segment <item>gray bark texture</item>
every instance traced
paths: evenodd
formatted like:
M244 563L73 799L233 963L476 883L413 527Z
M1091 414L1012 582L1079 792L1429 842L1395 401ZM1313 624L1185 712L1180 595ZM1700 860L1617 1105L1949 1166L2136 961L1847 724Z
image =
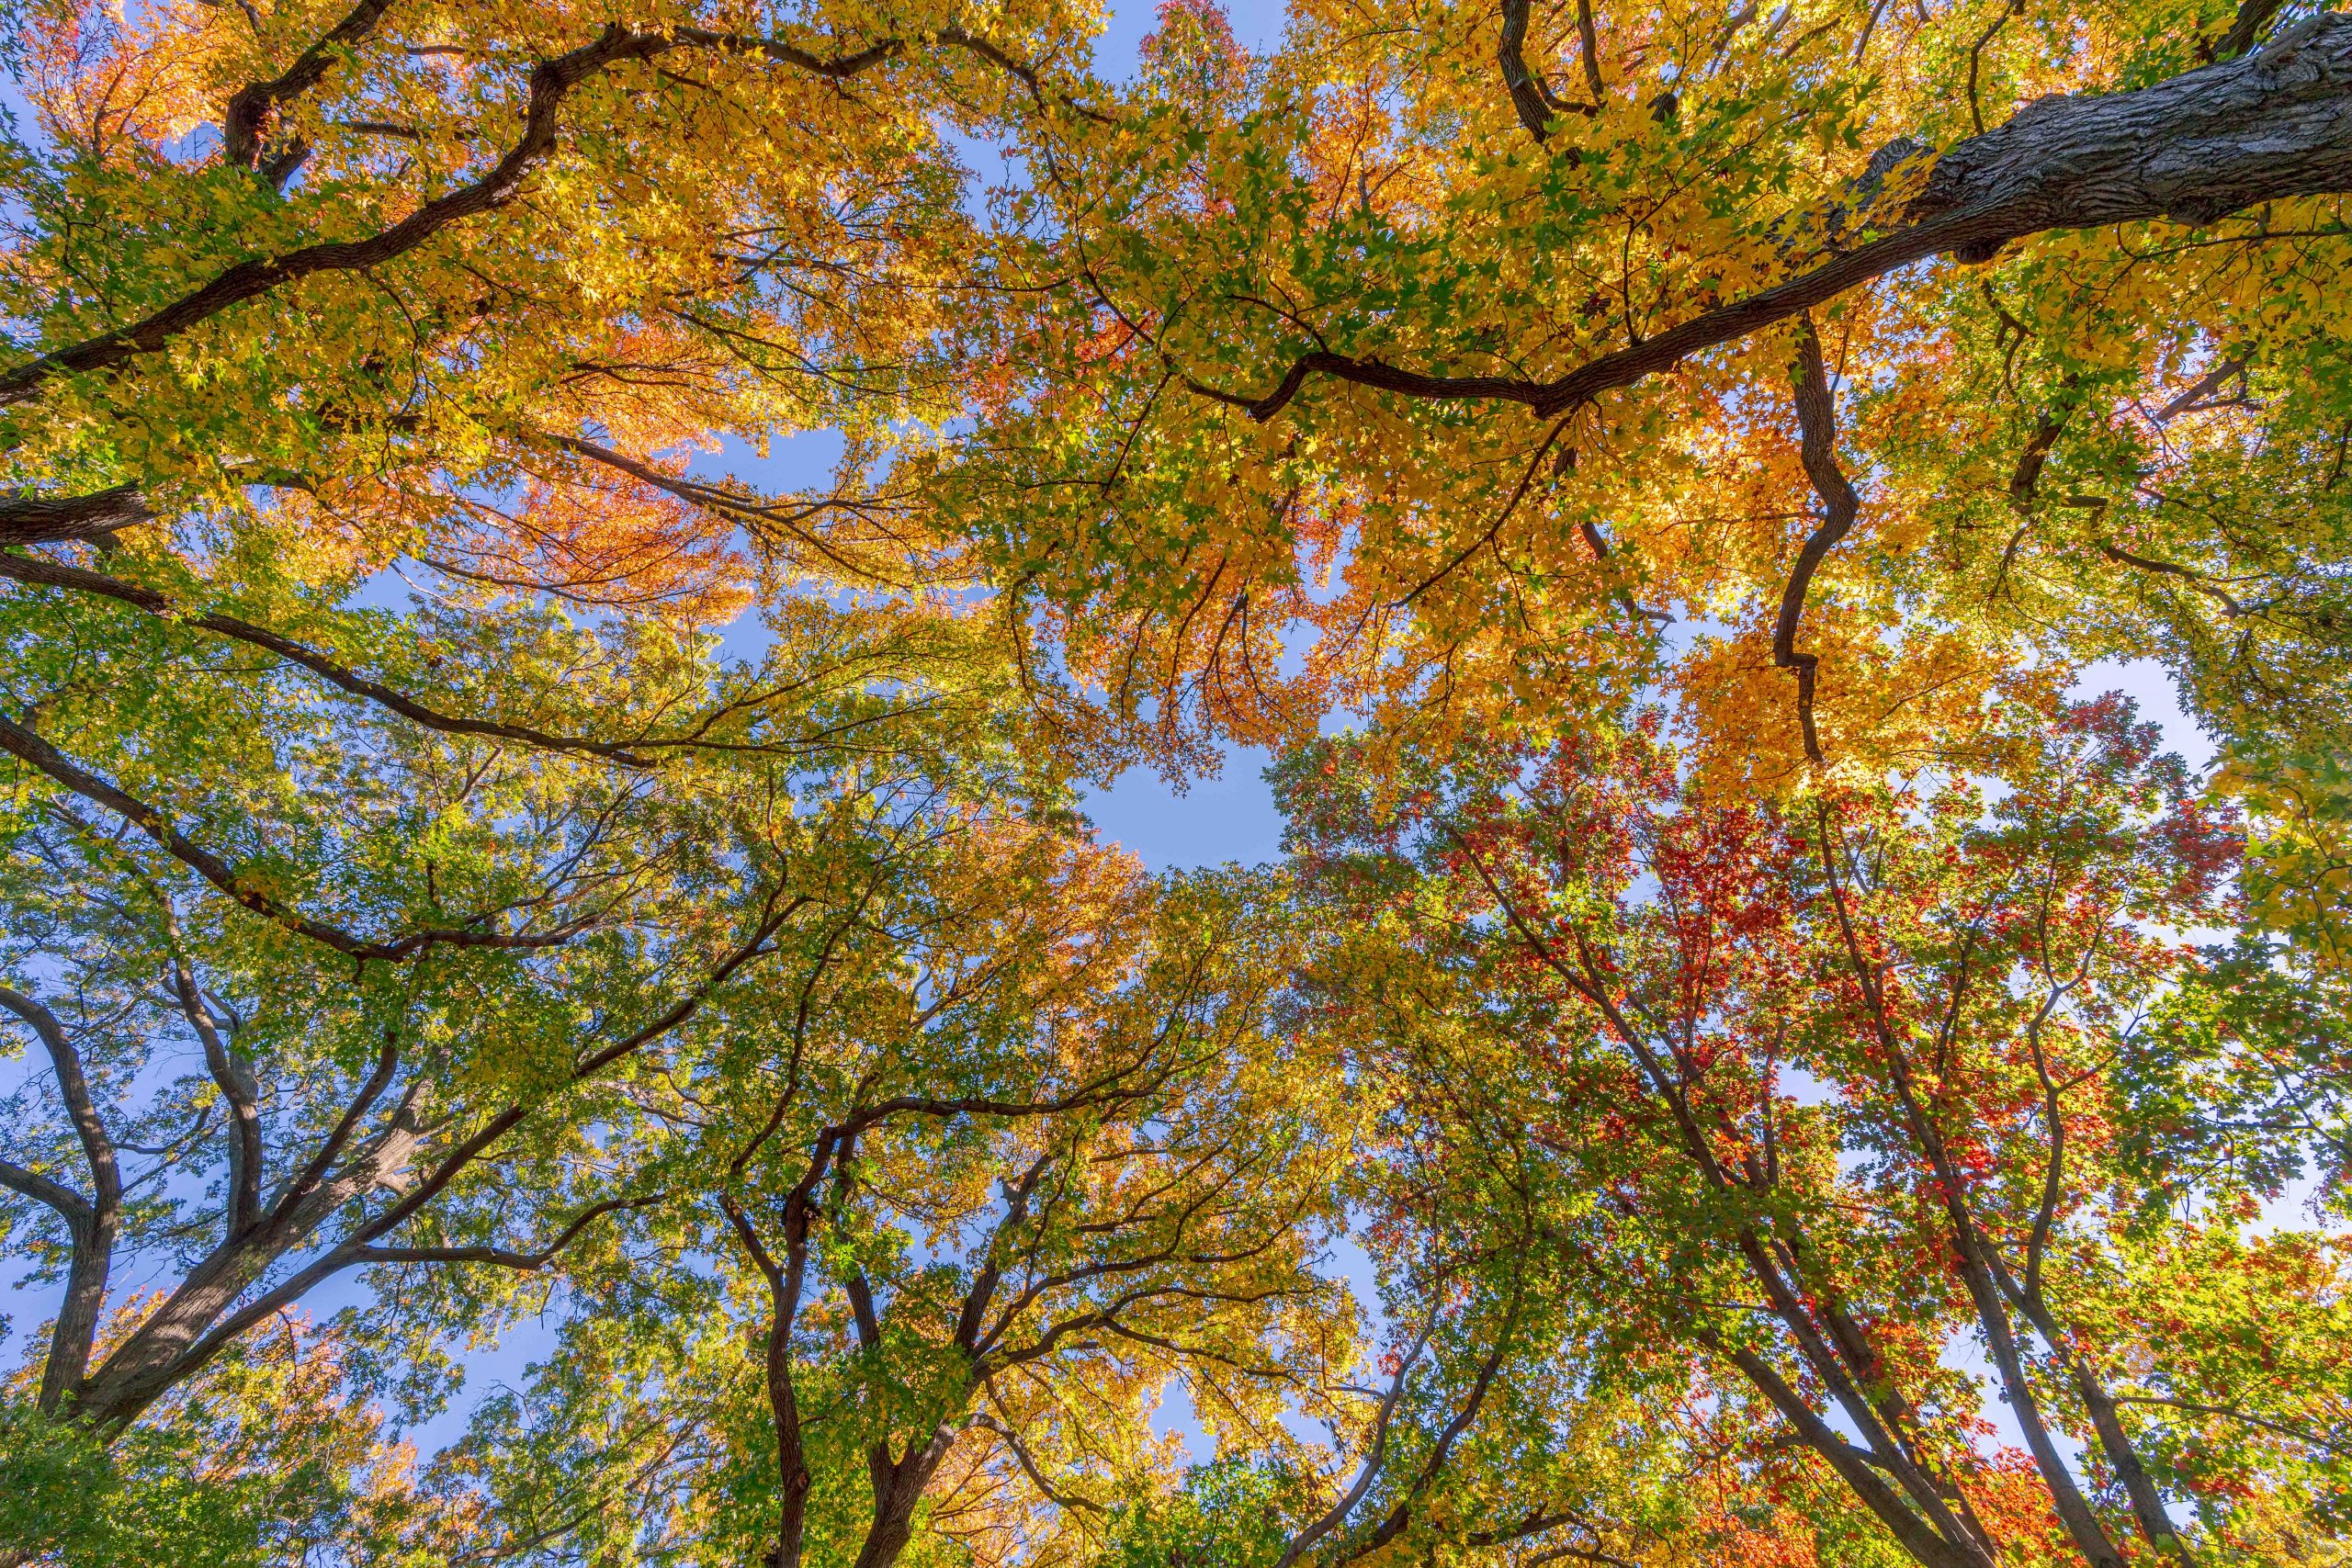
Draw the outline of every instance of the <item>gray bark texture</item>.
M102 539L121 528L153 521L154 515L135 485L125 484L105 491L77 496L48 497L0 491L0 547Z
M2352 17L2322 14L2294 24L2250 57L2205 67L2131 93L2037 98L1998 128L1955 146L1939 159L1910 213L1915 219L1966 211L1999 216L2007 239L2039 231L2161 218L2200 225L2264 201L2352 190Z
M2253 56L2215 63L2137 91L2039 98L1995 130L1956 144L1938 160L1922 191L1879 237L1827 254L1809 270L1588 362L1555 378L1429 373L1322 350L1299 356L1272 390L1256 399L1192 382L1193 391L1240 407L1259 421L1274 417L1317 375L1419 399L1517 402L1551 420L1606 391L1629 387L1692 355L1785 321L1894 269L1942 254L1968 262L1987 261L2006 243L2041 232L2157 219L2201 224L2267 201L2352 191L2352 17L2322 14L2291 25ZM1866 176L1854 195L1864 207L1878 182ZM1832 231L1883 225L1848 222L1839 211Z

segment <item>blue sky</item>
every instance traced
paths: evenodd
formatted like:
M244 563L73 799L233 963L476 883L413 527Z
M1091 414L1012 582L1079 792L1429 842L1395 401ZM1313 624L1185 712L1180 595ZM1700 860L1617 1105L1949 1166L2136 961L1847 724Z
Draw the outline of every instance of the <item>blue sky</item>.
M1234 748L1220 773L1174 787L1147 769L1133 770L1110 788L1091 792L1086 805L1102 836L1132 849L1152 870L1164 871L1233 861L1250 864L1279 855L1281 822L1261 772L1271 759L1261 750ZM2169 682L2156 665L2143 662L2094 666L2077 688L2085 695L2115 688L2136 698L2144 715L2164 724L2169 743L2195 767L2210 761L2212 746L2182 712ZM763 485L784 488L826 483L840 444L825 432L778 443L770 459L753 462L739 448L697 466L707 472L734 471ZM1113 7L1096 56L1102 73L1116 79L1133 74L1137 44L1157 24L1152 0L1129 0ZM469 1394L476 1397L501 1379L514 1378L544 1341L526 1328L497 1351L466 1358L474 1374ZM1244 0L1228 7L1236 33L1244 45L1264 51L1278 42L1284 13L1281 5L1266 0ZM50 1303L39 1293L0 1296L0 1305L15 1309L16 1324L0 1316L0 1344L32 1328ZM1195 1457L1206 1457L1204 1445L1180 1391L1172 1391L1160 1420L1161 1430L1184 1432ZM428 1449L456 1434L471 1397L461 1397L455 1411L416 1434ZM1368 1268L1361 1253L1343 1247L1332 1258L1370 1304ZM312 1300L311 1309L323 1315L348 1294L329 1290ZM0 91L0 105L15 96ZM736 651L751 651L745 637Z
M1125 845L1156 872L1237 862L1248 865L1279 857L1282 823L1262 773L1272 759L1262 749L1233 747L1219 773L1172 786L1147 769L1133 769L1108 788L1087 792L1086 808L1103 838ZM2170 680L2153 660L2110 661L2091 667L2076 688L2078 696L2119 689L2136 700L2143 716L2164 725L2168 746L2200 769L2211 757L2212 746L2182 710ZM697 466L697 470L735 473L753 482L780 489L827 483L840 442L827 431L776 443L767 462L752 461L740 447ZM1112 6L1096 53L1098 71L1115 81L1133 77L1139 44L1157 26L1157 0L1125 0ZM1286 11L1280 0L1234 0L1226 6L1238 40L1261 52L1279 45ZM968 160L982 165L979 149Z

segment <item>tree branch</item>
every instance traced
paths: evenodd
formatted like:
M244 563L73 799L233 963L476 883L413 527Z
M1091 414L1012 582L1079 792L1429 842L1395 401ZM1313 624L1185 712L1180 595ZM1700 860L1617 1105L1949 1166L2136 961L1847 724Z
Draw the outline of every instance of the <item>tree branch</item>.
M269 1224L281 1224L322 1181L349 1142L358 1125L384 1092L397 1066L399 1053L397 1033L388 1025L377 1061L369 1076L345 1107L337 1122L301 1171L289 1180L271 1206Z
M0 1158L0 1183L54 1210L68 1222L77 1242L91 1222L91 1203L79 1193L53 1179Z
M636 33L609 23L593 42L536 65L530 73L523 134L483 175L419 207L404 220L362 241L316 243L277 256L250 258L232 265L195 291L136 322L62 348L0 374L0 407L30 399L51 377L119 367L142 354L156 353L176 336L237 304L310 276L378 266L424 243L455 223L501 207L516 196L524 179L555 145L559 108L574 87L621 60L647 60L673 46L662 35Z
M1391 1423L1410 1375L1434 1330L1434 1315L1419 1330L1409 1350L1401 1358L1388 1389L1375 1412L1372 1442L1364 1462L1351 1485L1327 1512L1301 1530L1288 1543L1275 1568L1289 1568L1329 1532L1343 1525L1374 1482L1385 1464Z
M2245 53L2254 48L2258 36L2280 7L2281 0L2243 0L2230 28L2213 50L2213 58L2218 61L2231 60Z
M1949 1540L1929 1523L1904 1506L1900 1496L1873 1469L1874 1457L1847 1442L1760 1356L1743 1347L1726 1347L1718 1343L1713 1347L1727 1356L1792 1427L1805 1445L1820 1454L1909 1554L1928 1568L1990 1568L1990 1560L1974 1550L1974 1542Z
M167 594L90 570L36 558L0 554L0 576L30 584L65 589L110 598L178 625L191 626L263 649L317 675L341 690L374 703L422 727L442 733L508 739L546 749L591 755L633 766L651 766L654 760L626 744L551 733L527 726L448 715L428 707L395 689L364 677L319 650L243 620L220 614L182 615Z
M1477 1416L1510 1344L1519 1311L1518 1280L1514 1279L1511 1301L1493 1343L1476 1372L1465 1400L1442 1430L1405 1495L1367 1538L1333 1555L1326 1568L1340 1568L1383 1549L1410 1522L1414 1506L1444 1469L1453 1445Z
M134 824L160 847L244 908L350 957L403 963L436 945L516 950L554 947L573 940L593 922L588 918L548 931L508 934L457 928L429 928L386 942L370 942L296 911L243 880L236 869L174 828L158 810L83 768L29 729L0 711L0 750L15 756L70 790Z
M117 1149L96 1108L78 1051L56 1015L37 998L0 984L0 1005L31 1028L47 1048L62 1099L80 1141L92 1177L93 1197L87 1201L47 1178L8 1164L0 1171L0 1181L58 1210L67 1221L73 1245L65 1294L52 1329L37 1402L40 1411L52 1413L83 1384L103 1306L122 1206L122 1187Z
M429 1171L380 1213L357 1223L344 1240L291 1276L215 1321L235 1298L213 1289L194 1302L188 1280L114 1352L91 1384L84 1401L94 1421L119 1430L173 1386L203 1367L252 1325L301 1297L321 1281L360 1262L362 1253L435 1200L491 1146L545 1102L526 1100L509 1105L441 1156ZM395 1112L397 1137L381 1139L358 1171L345 1170L307 1203L281 1204L267 1224L241 1244L218 1249L197 1272L229 1273L238 1255L266 1256L263 1264L280 1257L339 1204L379 1184L389 1151L403 1158L415 1141ZM578 1081L689 1020L720 984L767 950L767 942L806 898L779 903L772 893L754 931L722 960L696 988L621 1040L578 1058L571 1080ZM345 1119L353 1122L369 1097L365 1091Z
M599 1201L581 1213L550 1241L538 1249L524 1253L491 1246L443 1247L368 1247L351 1255L359 1265L481 1262L523 1271L536 1271L555 1258L590 1224L605 1213L643 1208L664 1201L668 1194L657 1192L644 1196Z
M2185 412L2193 412L2204 405L2208 398L2232 378L2245 375L2248 362L2244 355L2232 355L2222 358L2204 375L2168 401L2154 417L2158 423L2164 423Z
M1097 1514L1104 1513L1102 1506L1090 1499L1059 1491L1045 1479L1038 1467L1012 1427L994 1416L983 1412L971 1416L969 1424L991 1432L1002 1439L1012 1453L1023 1473L1039 1493L1057 1506L1065 1509L1078 1509Z
M1897 268L1946 253L1964 262L1986 262L2006 243L2044 231L2155 220L2201 225L2262 202L2352 189L2352 17L2328 13L2298 22L2254 56L2204 67L2140 90L2037 99L1999 128L1960 142L1941 156L1900 228L1774 286L1691 318L1634 346L1599 356L1555 378L1430 373L1318 349L1295 358L1272 390L1254 398L1190 382L1193 390L1267 421L1282 411L1315 376L1420 399L1518 402L1548 420L1606 391L1629 387L1696 354L1752 334Z
M1501 0L1502 25L1497 62L1521 123L1540 145L1547 140L1550 120L1559 107L1545 83L1530 70L1524 60L1524 42L1530 18L1530 0Z
M1784 589L1776 622L1772 645L1775 665L1796 671L1798 685L1797 710L1806 758L1817 765L1824 761L1814 716L1817 655L1796 650L1794 643L1812 580L1827 553L1850 531L1859 513L1859 498L1837 462L1835 409L1818 340L1809 315L1799 316L1798 367L1793 398L1801 426L1801 462L1823 506L1822 522L1802 546Z
M126 483L105 491L76 496L54 498L28 495L19 491L0 491L0 547L105 539L119 529L155 521L155 516L136 485Z
M1583 72L1593 104L1590 113L1598 115L1607 92L1599 57L1600 46L1591 0L1577 0L1578 36Z
M0 408L29 399L51 377L117 367L143 354L157 352L175 336L235 305L312 275L370 268L400 256L455 224L505 205L556 143L558 113L571 90L619 62L650 60L678 47L720 48L752 52L828 79L845 80L903 52L905 40L888 38L848 56L826 58L778 39L744 37L684 27L673 33L639 32L611 22L590 43L536 64L529 75L522 135L481 176L420 207L404 220L364 240L314 243L275 257L254 257L235 263L201 288L140 321L40 356L0 375ZM342 45L370 31L390 0L365 1L280 78L246 87L232 99L223 146L240 163L258 155L260 129L274 107L316 85ZM1035 73L961 28L950 28L937 37L1012 72L1035 88ZM0 543L38 542L34 536L7 538L8 512L0 507ZM43 538L87 536L51 534Z
M222 118L222 152L227 163L254 168L260 162L264 130L278 107L307 93L320 82L347 45L356 43L372 32L392 0L362 0L338 25L308 47L284 73L271 80L251 84L240 89L229 101Z
M2332 1440L2314 1432L2248 1414L2238 1409L2154 1395L2111 1394L2112 1403L2167 1407L2232 1420L2281 1436L2333 1454L2352 1454L2352 1445Z

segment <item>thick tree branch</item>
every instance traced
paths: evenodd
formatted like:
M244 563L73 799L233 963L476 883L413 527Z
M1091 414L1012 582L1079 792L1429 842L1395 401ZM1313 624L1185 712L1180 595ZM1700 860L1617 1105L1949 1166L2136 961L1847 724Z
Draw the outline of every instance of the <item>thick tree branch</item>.
M2213 600L2231 616L2244 616L2248 613L2246 607L2230 592L2211 581L2202 573L2170 561L2139 555L2102 540L2096 546L2102 555L2119 564L2179 579L2195 591Z
M350 1233L307 1266L237 1306L243 1292L345 1203L390 1183L421 1141L403 1100L382 1132L371 1137L362 1153L301 1201L280 1200L263 1226L240 1242L217 1247L110 1357L87 1385L83 1403L91 1421L118 1431L172 1387L201 1369L247 1330L334 1275L366 1261L365 1252L434 1201L490 1148L545 1102L535 1099L508 1105L452 1147L380 1213L356 1223ZM768 952L775 933L807 900L769 896L756 927L695 987L627 1036L577 1058L571 1081L577 1082L684 1023L740 969ZM329 1143L334 1143L379 1095L392 1056L390 1037L378 1068Z
M835 81L844 81L903 53L904 41L896 38L885 39L847 56L823 57L780 38L719 32L700 28L685 27L676 29L673 37L678 44L736 53L754 54Z
M135 485L124 484L101 491L72 497L41 497L13 491L0 492L0 547L105 539L119 529L155 521L155 515Z
M2120 1419L2116 1403L2074 1338L2063 1332L2043 1298L2037 1280L2032 1290L2021 1288L1996 1250L1987 1247L1987 1258L1998 1286L2041 1336L2066 1374L2124 1491L2144 1538L2164 1555L2186 1562L2193 1561L2169 1516L2160 1492Z
M369 1076L345 1107L337 1122L301 1170L288 1181L271 1206L270 1224L284 1224L297 1206L306 1202L342 1156L361 1122L389 1087L399 1060L398 1035L387 1025L378 1059Z
M119 1168L115 1146L97 1112L78 1053L61 1021L47 1006L12 987L0 984L0 1005L31 1028L48 1051L62 1100L85 1154L98 1205L119 1204L120 1198Z
M51 377L113 368L161 349L175 337L232 307L307 276L373 267L402 255L456 224L506 205L556 143L559 112L569 95L582 83L622 62L650 60L683 46L753 52L831 80L844 80L899 55L906 40L889 38L847 56L826 58L780 39L722 34L688 27L671 33L639 33L612 22L592 42L535 65L528 78L522 134L499 160L478 178L424 204L402 220L363 240L313 243L274 257L252 257L231 265L201 288L139 321L56 350L0 374L0 408L26 400ZM386 5L365 2L282 77L243 89L232 102L225 137L247 163L257 153L259 130L276 105L313 86L333 61L334 49L370 31ZM1015 73L1035 89L1035 74L977 35L951 27L939 39ZM0 543L89 536L85 534L6 536L10 514L0 507Z
M1288 1568L1334 1529L1342 1526L1368 1492L1385 1464L1390 1427L1410 1376L1429 1341L1436 1322L1433 1318L1421 1328L1408 1350L1399 1359L1387 1390L1375 1411L1369 1451L1352 1483L1333 1506L1300 1530L1289 1541L1275 1568Z
M1991 1559L1979 1551L1973 1541L1951 1541L1904 1504L1902 1497L1875 1472L1873 1456L1849 1444L1824 1421L1770 1365L1750 1348L1716 1344L1714 1348L1727 1356L1795 1430L1802 1441L1823 1458L1914 1559L1929 1568L1991 1568Z
M1949 1221L1953 1264L1970 1293L1995 1369L2058 1516L2084 1560L2095 1568L2124 1568L2124 1558L2109 1537L2053 1440L2033 1386L2028 1381L2018 1335L1996 1277L1998 1258L1979 1227L1968 1197L1973 1184L1956 1165L1936 1119L1920 1099L1901 1033L1891 1017L1886 997L1886 969L1871 956L1860 939L1848 895L1841 832L1834 829L1827 804L1816 803L1820 859L1849 972L1865 1004L1865 1016L1885 1066L1904 1127L1919 1156L1933 1172Z
M1498 51L1498 62L1521 122L1538 144L1546 141L1551 117L1566 111L1591 117L1600 114L1606 89L1598 61L1598 35L1590 0L1577 0L1577 23L1584 73L1592 102L1579 103L1560 98L1542 74L1532 71L1525 62L1524 47L1530 18L1530 0L1501 0L1502 28Z
M1671 368L1688 356L1744 338L1897 268L1946 253L1966 262L1988 261L2003 244L2041 232L2154 220L2201 225L2260 202L2352 190L2352 17L2326 14L2297 23L2252 57L2220 62L2137 91L2037 99L1996 130L1958 143L1939 158L1901 227L1785 281L1697 316L1629 348L1601 355L1555 378L1430 373L1319 349L1297 357L1271 391L1253 398L1192 382L1193 389L1266 421L1285 408L1311 378L1323 377L1418 399L1517 402L1544 419Z
M1591 0L1577 0L1577 15L1582 66L1588 88L1593 101L1590 112L1596 115L1600 112L1606 92L1606 85L1600 62L1600 44Z
M16 988L0 984L0 1007L16 1015L40 1037L48 1052L62 1099L80 1141L92 1179L92 1196L88 1201L49 1179L10 1165L0 1172L0 1181L54 1207L67 1219L73 1245L65 1296L52 1328L37 1406L51 1414L83 1383L103 1305L122 1207L122 1186L117 1148L96 1109L79 1055L63 1025L47 1006Z
M77 1242L90 1222L92 1211L88 1199L54 1179L0 1158L0 1183L52 1209L69 1224Z
M2158 424L2166 423L2185 412L2197 412L2212 405L2207 400L2231 379L2244 376L2247 367L2246 357L2243 354L2225 356L2196 381L2171 399L2154 416Z
M316 86L346 47L366 39L390 7L392 0L362 0L339 24L307 48L286 72L272 80L247 85L230 98L222 118L223 159L239 166L254 167L260 164L265 130L278 107L304 95Z
M1859 513L1859 499L1837 461L1835 408L1817 335L1809 316L1801 316L1798 336L1798 372L1794 387L1794 402L1801 428L1801 462L1823 506L1822 521L1801 547L1785 585L1775 625L1772 648L1776 667L1795 671L1798 683L1797 710L1806 758L1816 765L1824 761L1814 717L1817 656L1794 648L1812 580L1829 551L1850 531Z
M1030 1203L1038 1182L1054 1162L1055 1153L1049 1149L1034 1161L1018 1181L1001 1183L1005 1201L1003 1217L990 1231L982 1264L962 1303L952 1342L976 1359L979 1353L981 1330L1003 1273L997 1251L1008 1232L1027 1223ZM991 1333L989 1338L992 1344L998 1334Z
M2280 7L2281 0L2242 0L2232 25L2213 50L2213 59L2225 62L2242 55L2253 49L2262 29L2267 27Z
M1498 63L1521 123L1539 144L1547 139L1550 120L1561 107L1543 78L1531 72L1524 60L1524 45L1530 19L1530 0L1501 0L1502 28L1498 51Z
M228 1108L229 1158L226 1226L229 1239L237 1239L259 1222L264 1155L256 1085L251 1074L228 1048L181 945L175 914L166 900L164 908L174 992L183 1013L198 1038L209 1071Z
M1509 1348L1518 1312L1517 1283L1514 1280L1513 1298L1487 1356L1479 1366L1464 1401L1444 1427L1404 1495L1369 1535L1339 1550L1328 1561L1327 1568L1340 1568L1379 1551L1407 1528L1422 1495L1444 1471L1453 1446L1476 1418Z
M307 276L380 265L424 243L452 225L503 206L518 193L525 178L555 145L559 110L578 85L623 60L645 60L672 48L672 40L659 34L639 34L611 23L592 42L537 65L530 73L523 134L483 175L421 206L406 219L361 241L322 243L295 249L281 256L248 258L227 268L200 288L135 323L55 351L0 375L0 407L27 400L53 376L115 368L143 354L158 352L175 337L232 307Z

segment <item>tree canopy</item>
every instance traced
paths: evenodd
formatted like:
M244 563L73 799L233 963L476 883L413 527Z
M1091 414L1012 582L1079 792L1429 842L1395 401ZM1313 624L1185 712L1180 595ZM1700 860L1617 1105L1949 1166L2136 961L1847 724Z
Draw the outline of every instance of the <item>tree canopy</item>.
M1255 51L1213 0L1165 0L1127 72L1091 4L21 0L0 21L0 1249L25 1310L0 1323L0 1564L743 1564L853 1568L1675 1568L2341 1563L2352 1549L2352 643L2351 17L2295 0L1293 0ZM1287 835L1272 863L1150 867L1096 831L1088 802L1130 770L1176 789L1259 746ZM2172 687L2195 729L2165 736L2117 691Z

